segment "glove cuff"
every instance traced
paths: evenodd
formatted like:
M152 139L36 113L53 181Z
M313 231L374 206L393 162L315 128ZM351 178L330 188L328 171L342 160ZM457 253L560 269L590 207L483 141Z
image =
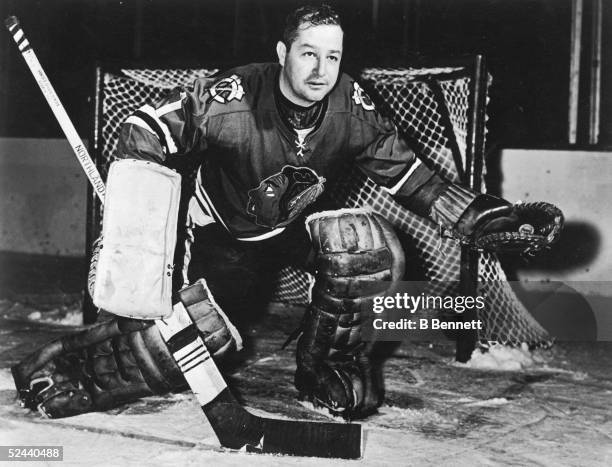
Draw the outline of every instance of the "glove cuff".
M470 204L476 199L479 194L467 188L454 184L449 184L447 188L441 192L432 205L430 213L430 218L440 226L447 229L454 229L456 225Z

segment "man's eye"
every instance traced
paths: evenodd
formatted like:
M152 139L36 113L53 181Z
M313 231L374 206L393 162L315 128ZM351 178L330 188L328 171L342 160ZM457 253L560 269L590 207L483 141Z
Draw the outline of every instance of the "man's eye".
M314 56L314 53L312 52L304 52L303 55L306 56Z
M335 62L339 61L339 57L335 56L331 56L327 57L332 61Z

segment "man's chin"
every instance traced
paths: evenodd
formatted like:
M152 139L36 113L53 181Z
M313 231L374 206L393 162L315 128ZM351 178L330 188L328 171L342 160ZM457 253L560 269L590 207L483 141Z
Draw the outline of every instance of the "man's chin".
M326 89L316 90L310 90L306 93L304 95L305 100L309 101L312 105L313 104L322 100L323 100L330 90L329 88L324 88Z

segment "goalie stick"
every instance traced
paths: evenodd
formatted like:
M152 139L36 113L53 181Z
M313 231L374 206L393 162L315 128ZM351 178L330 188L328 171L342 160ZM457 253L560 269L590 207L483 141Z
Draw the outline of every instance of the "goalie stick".
M262 417L250 413L233 398L221 374L205 346L194 323L184 306L179 302L173 308L173 312L168 318L156 320L156 324L194 394L222 445L226 447L254 452L302 456L331 457L354 459L361 457L362 430L360 424L284 420ZM12 35L80 163L101 202L105 202L105 184L58 97L20 26L19 21L15 16L9 16L4 23Z

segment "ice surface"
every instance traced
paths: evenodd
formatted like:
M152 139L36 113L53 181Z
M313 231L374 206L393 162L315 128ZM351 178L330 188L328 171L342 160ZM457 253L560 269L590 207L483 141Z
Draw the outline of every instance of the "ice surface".
M57 420L43 420L38 413L24 410L18 405L9 368L37 346L70 330L70 326L58 326L70 313L37 317L35 309L15 306L13 315L0 314L0 444L64 445L64 465L194 466L209 465L297 466L336 465L398 466L553 465L612 466L612 413L610 399L612 388L610 345L558 345L553 351L530 353L525 349L492 348L488 354L475 354L469 363L461 365L450 362L452 353L438 345L405 344L384 362L385 402L378 413L363 422L365 438L364 458L360 461L350 461L292 458L221 451L212 432L193 396L188 393L152 397L103 413L93 413ZM280 346L302 315L282 314L262 323L250 336L250 355L227 375L231 385L255 413L280 417L323 419L323 414L297 402L293 379L295 364L293 351L281 351ZM13 306L5 303L2 312Z

